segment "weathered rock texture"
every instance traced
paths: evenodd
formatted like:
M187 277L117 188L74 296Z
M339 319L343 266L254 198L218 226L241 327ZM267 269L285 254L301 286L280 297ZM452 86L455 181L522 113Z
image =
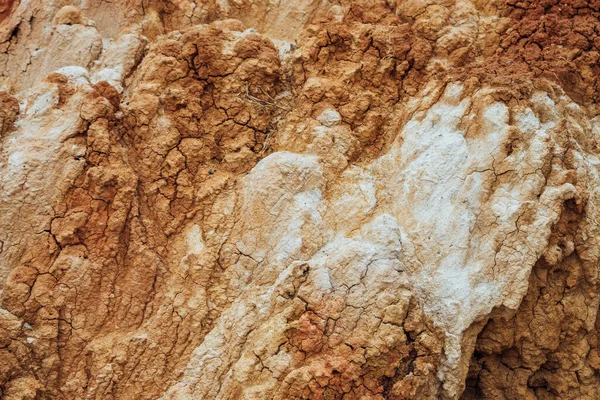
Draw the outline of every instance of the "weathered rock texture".
M0 399L600 399L600 295L598 283L600 248L600 0L125 0L0 0Z

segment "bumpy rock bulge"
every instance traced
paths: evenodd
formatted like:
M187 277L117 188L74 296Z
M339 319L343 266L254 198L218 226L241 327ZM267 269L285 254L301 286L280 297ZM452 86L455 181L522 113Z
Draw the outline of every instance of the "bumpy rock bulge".
M0 399L600 399L600 140L600 1L596 0L125 0L0 0Z

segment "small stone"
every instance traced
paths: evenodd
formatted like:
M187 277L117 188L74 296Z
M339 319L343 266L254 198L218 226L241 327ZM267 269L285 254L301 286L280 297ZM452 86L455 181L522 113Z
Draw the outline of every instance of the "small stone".
M317 120L324 126L330 127L336 125L341 121L341 117L340 115L336 110L332 109L325 109L317 118Z
M70 5L65 6L58 11L54 19L54 24L57 25L62 25L62 24L66 25L85 24L85 19L82 15L80 11L77 7Z

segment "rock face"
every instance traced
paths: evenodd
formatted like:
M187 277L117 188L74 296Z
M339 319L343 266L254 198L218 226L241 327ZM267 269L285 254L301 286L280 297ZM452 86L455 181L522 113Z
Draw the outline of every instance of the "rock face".
M600 399L600 80L600 0L338 0L134 0L120 1L0 0L0 399Z

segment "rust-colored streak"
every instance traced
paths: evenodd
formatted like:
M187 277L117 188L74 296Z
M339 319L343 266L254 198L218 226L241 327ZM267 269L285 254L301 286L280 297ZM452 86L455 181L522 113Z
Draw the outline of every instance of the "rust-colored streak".
M4 22L9 17L11 13L18 3L20 1L16 0L0 0L0 24Z

